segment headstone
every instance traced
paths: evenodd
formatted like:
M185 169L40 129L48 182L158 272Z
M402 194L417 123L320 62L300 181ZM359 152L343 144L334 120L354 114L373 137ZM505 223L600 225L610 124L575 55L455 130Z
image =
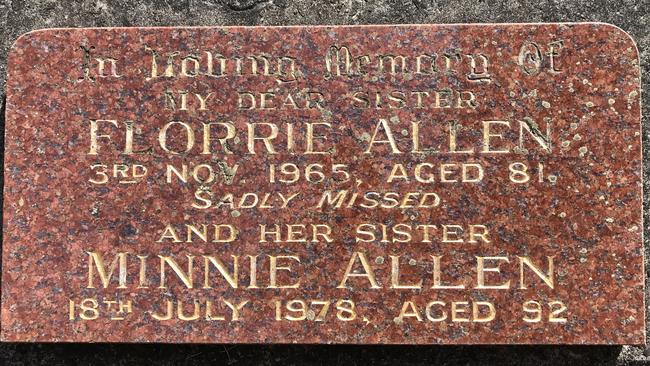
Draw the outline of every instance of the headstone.
M639 54L630 36L607 23L562 24L47 29L23 35L9 52L4 169L1 337L5 341L418 344L637 344L645 342Z

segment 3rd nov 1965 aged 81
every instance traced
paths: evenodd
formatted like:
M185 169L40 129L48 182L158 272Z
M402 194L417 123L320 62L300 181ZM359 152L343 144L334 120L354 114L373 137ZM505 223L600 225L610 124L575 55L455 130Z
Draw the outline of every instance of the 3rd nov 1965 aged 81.
M605 23L554 24L53 29L30 32L18 39L8 57L3 224L1 336L3 341L444 344L638 344L644 342L640 85L638 50L627 34Z

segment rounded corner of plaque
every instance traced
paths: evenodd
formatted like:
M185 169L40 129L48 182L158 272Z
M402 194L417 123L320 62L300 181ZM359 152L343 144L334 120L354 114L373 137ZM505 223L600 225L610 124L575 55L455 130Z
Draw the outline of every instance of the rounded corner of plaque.
M47 31L51 31L51 28L43 28L41 29L34 29L23 33L18 36L14 41L9 50L10 53L20 46L21 44L25 43L26 40L33 37L36 34L43 33Z
M8 53L7 52L9 60L12 55L16 53L17 50L21 48L21 46L29 44L29 40L35 39L37 35L40 35L44 33L48 33L60 30L63 28L40 28L38 29L34 29L23 33L18 36L13 42L9 48Z
M633 49L635 53L637 60L639 59L640 52L636 41L632 35L627 31L620 27L614 24L605 22L596 22L593 24L609 29L613 33L617 33L622 39L626 39L625 43L629 43Z

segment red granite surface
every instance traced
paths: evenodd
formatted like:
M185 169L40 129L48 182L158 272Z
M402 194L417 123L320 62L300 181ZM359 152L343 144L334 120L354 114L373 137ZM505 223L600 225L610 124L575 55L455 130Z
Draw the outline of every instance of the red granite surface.
M258 27L57 29L34 31L21 37L9 52L4 167L1 337L3 341L110 342L460 344L636 344L644 342L640 77L637 48L622 30L606 24L520 24L516 25L456 25L316 27ZM428 137L442 121L456 120L470 130L458 147L481 149L482 120L516 121L528 117L541 127L545 117L552 120L551 154L536 148L505 154L409 154L410 121L434 121L421 131ZM332 44L347 45L354 55L446 53L487 55L491 81L468 81L466 63L455 73L431 75L396 75L324 78L324 55ZM229 57L251 54L296 56L301 73L295 82L282 83L271 77L204 77L145 80L152 55L144 45L164 53L178 50L182 55L209 51ZM300 193L288 208L198 210L189 205L200 183L165 184L165 166L184 163L240 164L234 183L210 185L213 193ZM281 126L279 141L286 141L286 123L304 134L306 121L324 121L334 126L328 140L336 147L327 155L246 153L245 123L273 122ZM355 243L354 228L360 224L484 224L490 231L490 243L384 242ZM164 124L177 119L196 126L203 121L232 121L242 139L229 145L234 154L200 154L200 148L173 157L156 146L156 135ZM477 108L355 108L350 102L351 92L440 90L445 88L474 91ZM438 192L442 205L432 209L314 209L324 189L393 192ZM485 178L478 185L384 181L393 164L401 163L410 169L419 163L473 162L485 165ZM296 93L310 89L322 91L328 104L322 109L236 110L236 91ZM348 164L353 179L347 182L272 184L264 172L269 164ZM231 223L241 230L232 243L174 243L158 240L167 223ZM115 142L101 141L100 155L89 155L89 119L135 120L138 146L153 145L151 152L134 155L121 155L121 133L109 130ZM496 317L490 322L427 321L422 309L433 300L446 303L484 301L495 303ZM333 242L259 243L258 224L331 224ZM108 266L117 252L129 252L127 287L118 289L115 273L108 288L88 288L88 250L102 253ZM93 185L90 166L99 163L143 164L151 174L133 184ZM302 321L275 320L273 300L327 300L333 304L323 321L316 321L319 306ZM207 110L172 111L165 108L165 90L213 91L218 102L208 103ZM233 289L215 271L211 289L203 288L203 254L217 256L232 270L231 255L239 256L239 288ZM189 289L167 268L168 288L160 289L156 255L172 256L185 271L189 255L195 256L194 288ZM78 307L69 308L84 299L133 301L133 312L125 315L103 310L97 320L80 320ZM119 76L84 80L82 47L94 47L91 54L117 59ZM301 282L298 289L268 289L268 255L296 255L301 264L291 263L294 274L279 273L281 283ZM372 289L364 278L350 278L347 288L337 288L353 252L364 252L381 288ZM511 282L509 289L476 289L476 256L509 258L498 273L485 274L491 284ZM386 143L371 154L362 154L379 119L387 119L404 154L392 154ZM554 289L527 269L525 290L519 287L518 256L527 256L545 270L545 256L554 256ZM543 304L543 319L548 319L551 301L564 302L566 322L525 322L522 304L533 299ZM150 313L162 313L166 299L184 304L187 315L195 299L202 307L198 320L155 320ZM517 64L521 45L527 41L540 45L543 60L539 73L527 76ZM508 165L514 162L545 166L543 182L509 183ZM210 299L217 314L229 314L222 300L247 302L238 321L205 320L203 304ZM465 285L465 289L432 289L433 255L443 255L443 282ZM400 257L400 283L409 285L423 279L421 290L391 288L391 255ZM342 298L356 302L355 320L337 321L334 303ZM405 300L418 305L424 319L396 319ZM249 288L248 255L259 255L258 288ZM139 288L137 255L148 255L147 288ZM563 40L555 65L549 65L548 44ZM512 129L501 142L514 141L519 131ZM304 137L297 136L295 145L304 151ZM171 139L170 146L181 149L182 141Z

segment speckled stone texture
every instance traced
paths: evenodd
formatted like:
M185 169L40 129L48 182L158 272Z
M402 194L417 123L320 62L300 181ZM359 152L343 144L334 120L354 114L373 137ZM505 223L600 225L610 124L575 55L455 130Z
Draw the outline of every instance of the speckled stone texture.
M477 1L406 1L378 0L370 2L358 1L322 1L318 0L276 1L156 1L142 0L132 1L110 0L106 1L8 0L0 3L0 33L1 37L0 78L4 82L7 50L19 35L34 29L53 27L200 25L359 24L392 23L456 23L590 21L604 21L618 25L633 36L641 52L642 79L644 95L648 93L648 81L650 36L648 2L635 0L615 2L570 0L561 2L544 0L532 2L506 1L495 2ZM0 345L0 358L5 365L34 365L93 364L122 365L128 363L249 365L268 364L299 365L346 364L381 365L458 365L636 365L647 364L649 351L643 347L546 346L472 346L422 347L410 346L388 347L364 346L297 346L143 345L101 345L27 344L4 343ZM644 150L648 149L647 128L648 103L646 97L643 104ZM4 102L0 119L4 123Z
M70 29L35 31L20 38L9 53L6 118L2 303L2 340L9 341L280 343L465 344L477 343L636 344L644 342L641 143L638 52L629 35L614 26L595 24L230 28ZM260 54L296 57L297 81L288 76L198 76L147 80L152 57L148 48L157 50L161 66L166 52L202 55L206 49L229 58ZM237 201L245 192L270 193L271 209L224 207L201 210L189 206L193 192L206 184L166 184L164 174L167 164L240 164L232 184L216 183L207 185L216 198L231 191ZM222 117L233 122L239 138L227 144L234 154L215 153L206 158L197 147L186 154L172 155L162 150L155 138L165 122L183 120L193 126ZM354 242L355 228L360 224L486 225L490 240L449 244L434 235L432 244L414 231L412 243ZM172 256L185 271L188 255L196 256L195 283L203 283L202 255L214 255L229 263L230 256L240 256L240 289L230 289L222 279L211 282L214 289L188 289L168 270L168 288L159 289L157 254ZM366 209L357 204L338 209L315 209L324 190L437 193L443 203L436 208ZM367 76L327 76L325 59L330 45L349 45L351 54L410 56L410 75L388 75L369 66ZM385 182L395 162L413 170L419 162L436 165L453 162L480 164L486 177L479 184ZM446 303L431 314L436 318L454 302L492 302L497 310L494 320L483 323L397 319L404 302L411 301L422 309L432 300ZM446 89L474 92L471 104L439 109L434 98L424 98L421 109L407 92L405 108L389 108L396 100L383 100L381 107L365 108L351 97L354 91L433 91ZM346 164L353 179L317 184L301 181L291 185L269 182L266 166L283 162ZM294 299L355 301L355 318L337 321L333 308L321 324L314 314L301 321L276 320L272 301ZM241 231L233 243L181 244L159 239L165 223L232 223ZM279 95L315 90L323 93L323 108L260 110L237 110L236 91L259 93L273 90ZM135 120L136 142L146 153L124 156L116 133L95 155L89 153L89 119ZM332 243L259 243L258 224L331 224ZM129 251L126 288L88 289L88 251L100 252L108 265L117 252ZM214 302L213 315L229 314L222 301L247 302L239 322L205 320L205 309L197 320L155 320L152 313L164 313L166 300L185 304ZM416 54L482 54L490 60L489 77L482 66L473 70L461 55L451 73L419 74L412 71ZM91 185L91 164L141 163L151 174L133 184ZM133 312L127 315L107 310L94 320L69 319L69 302L91 297L100 300L133 300ZM276 155L248 152L245 123L277 120L281 131ZM314 148L332 155L310 156L284 151L286 122L294 123L296 151L305 150L304 121L326 122L334 126ZM270 282L264 256L291 255L301 258L292 275L278 275L282 284L301 282L300 288L285 290L263 288ZM164 92L175 89L216 95L205 111L166 110ZM536 277L520 288L518 256L528 257L539 266L551 255L554 263L553 290ZM348 288L337 288L348 262L360 251L370 260L379 288L370 289L368 280L349 280ZM507 257L500 273L489 275L491 285L513 283L505 289L477 289L476 257ZM82 46L101 56L117 59L117 77L85 76ZM396 148L383 143L370 154L362 154L381 118L395 131ZM432 289L432 254L452 263L441 270L446 285L464 284L465 290ZM551 122L550 153L530 136L514 148L523 123L544 137ZM544 55L552 53L548 45L562 40L562 48L538 65L520 47L533 41ZM535 179L522 184L513 184L510 163L525 162ZM395 267L389 257L399 255L400 284L423 282L421 290L389 288ZM450 153L446 120L460 124L456 151L474 149L474 154ZM245 266L247 255L259 255L258 289L244 288L252 279ZM419 134L422 149L435 147L439 152L411 154L413 120L423 121ZM541 322L527 323L523 303L538 300L544 309ZM137 255L149 255L146 281L138 283ZM492 150L511 150L507 153L481 153L485 134L494 135ZM278 208L278 192L288 196L296 192L300 196L285 209ZM507 121L517 127L485 131L485 121ZM169 149L183 150L178 129L168 140ZM565 321L556 323L547 320L552 309Z

